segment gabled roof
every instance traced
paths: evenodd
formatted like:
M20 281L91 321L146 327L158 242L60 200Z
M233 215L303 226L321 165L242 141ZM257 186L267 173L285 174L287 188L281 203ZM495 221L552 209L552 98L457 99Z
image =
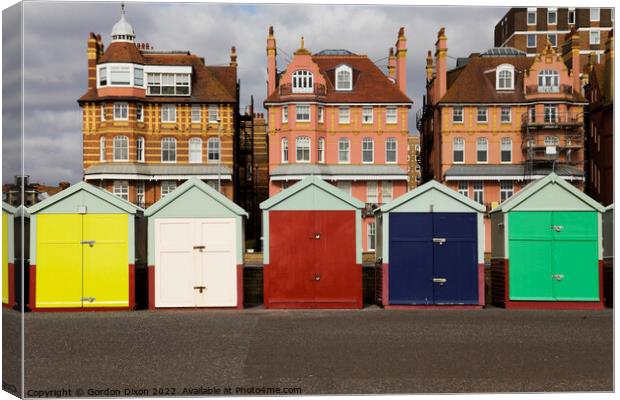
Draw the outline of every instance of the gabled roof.
M611 211L609 210L613 211L614 209L614 203L613 203L609 205L604 209L607 211Z
M376 211L383 213L388 212L413 199L431 190L436 190L451 198L460 202L475 211L480 212L486 211L485 207L479 203L474 201L463 195L434 180L432 180L400 196L389 203L385 204Z
M135 214L142 209L127 201L105 190L82 181L30 207L28 210L30 214L35 214L55 203L59 202L68 197L82 190L91 194L130 214Z
M526 70L530 68L535 61L535 57L511 56L496 56L492 57L472 56L466 64L447 72L447 90L445 94L438 102L443 103L521 103L531 101L525 97L524 78ZM514 66L515 72L514 90L497 91L495 81L495 69L502 64L509 64ZM565 94L560 92L557 97L569 101L586 102L585 98L579 93Z
M411 99L399 89L398 85L390 80L366 55L323 55L319 53L312 56L312 61L318 65L320 72L326 80L326 96L320 99L327 103L412 103ZM335 90L334 73L335 68L343 64L353 68L353 88L349 91L339 91ZM264 102L295 101L296 96L290 95L283 99L279 95L277 88ZM308 94L299 96L299 99L308 99Z
M558 185L592 208L600 212L604 212L605 208L597 202L556 174L552 173L545 177L532 182L525 186L519 191L491 211L491 213L502 212L508 212L535 194L549 185Z
M3 201L2 204L2 210L10 214L15 215L16 213L16 208L15 208L9 204Z
M266 210L291 197L297 193L310 186L314 186L323 190L343 201L358 209L364 208L365 204L359 200L349 195L342 190L332 185L317 177L309 176L290 187L260 203L260 207L262 210Z
M148 208L145 212L144 216L150 216L155 214L159 211L191 189L196 188L200 190L223 206L239 216L248 216L247 212L239 206L198 178L192 177L164 197Z

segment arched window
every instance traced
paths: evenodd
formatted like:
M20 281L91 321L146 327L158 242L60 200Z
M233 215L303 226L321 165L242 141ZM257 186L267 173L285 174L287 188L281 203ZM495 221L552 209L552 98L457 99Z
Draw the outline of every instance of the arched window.
M145 142L143 137L138 137L136 141L136 161L140 162L144 162L145 160Z
M500 159L501 163L511 163L512 159L512 142L511 138L502 138L500 144Z
M301 70L297 70L292 75L292 91L295 93L313 93L313 74L309 71Z
M550 92L559 92L559 84L560 80L559 77L559 73L555 70L542 70L538 75L538 91L547 93Z
M189 138L189 163L202 163L202 140L199 138Z
M365 163L373 163L374 161L374 143L373 139L369 138L364 138L362 141L362 162Z
M281 143L281 162L284 163L288 163L288 139L286 138L282 138Z
M463 163L464 161L464 152L465 148L464 139L459 137L453 139L453 162L456 163Z
M341 163L349 163L350 161L350 142L348 138L341 138L338 142L338 162Z
M220 154L221 156L220 147L220 142L219 138L209 138L208 141L207 145L208 149L208 162L213 162L220 161Z
M397 140L394 138L387 138L385 143L386 155L386 163L396 163L397 161Z
M311 138L304 136L296 138L296 162L310 162L310 154Z
M317 155L317 159L319 163L324 163L325 161L325 139L321 137L318 140Z
M484 138L478 138L477 141L477 162L480 163L487 163L488 161L488 139Z
M351 68L346 65L343 65L336 68L335 74L336 78L336 90L352 90L352 72Z
M103 135L101 138L100 136L100 161L105 161L106 159L106 139Z
M514 89L514 67L509 64L503 64L498 66L496 70L496 90L510 90Z
M115 136L113 140L113 161L128 161L128 136Z
M162 139L161 144L161 158L162 162L169 162L171 163L176 162L176 139L168 137Z

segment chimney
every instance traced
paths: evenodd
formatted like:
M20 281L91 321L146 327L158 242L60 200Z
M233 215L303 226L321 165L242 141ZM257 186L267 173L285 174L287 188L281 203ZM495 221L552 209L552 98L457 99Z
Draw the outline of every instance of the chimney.
M97 40L97 36L92 32L91 32L88 39L87 46L87 78L88 76L87 85L88 89L95 89L97 82L96 70L97 62L99 58L99 44Z
M394 55L394 48L390 47L389 51L388 64L388 75L390 79L395 80L396 59Z
M407 85L406 62L407 49L406 38L404 32L404 27L400 27L398 34L398 38L396 44L396 81L400 90L406 94Z
M276 41L274 35L274 31L272 26L270 26L267 41L268 75L268 91L267 96L274 92L276 88L276 67L277 69L276 60L277 53L276 46Z
M234 46L231 47L230 62L230 67L238 68L237 67L238 63L237 62L237 58L236 47Z
M581 71L580 58L580 38L579 34L575 28L573 27L569 33L570 37L571 49L572 69L571 74L573 89L574 92L581 93L581 82L580 75Z
M435 54L436 60L436 77L434 85L435 91L435 101L439 101L445 94L447 90L447 51L448 53L447 44L447 38L445 35L445 29L443 26L438 33L438 38L436 42L436 50Z
M433 62L432 53L429 49L427 54L426 61L426 79L427 83L431 81L433 77Z
M604 83L604 88L605 92L604 94L606 103L613 102L614 84L614 44L613 29L609 31L609 35L608 39L606 43L605 52L605 57L604 74L605 78Z

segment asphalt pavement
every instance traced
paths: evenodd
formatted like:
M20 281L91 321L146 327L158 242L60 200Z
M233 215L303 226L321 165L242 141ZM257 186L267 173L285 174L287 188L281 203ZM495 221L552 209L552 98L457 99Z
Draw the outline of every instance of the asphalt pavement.
M53 393L74 395L115 395L304 394L455 393L508 392L613 391L613 311L530 311L489 308L484 310L383 310L375 306L361 310L318 311L246 309L242 311L204 310L172 310L83 313L25 313L25 393L28 398ZM3 309L3 387L19 387L19 335L20 313Z

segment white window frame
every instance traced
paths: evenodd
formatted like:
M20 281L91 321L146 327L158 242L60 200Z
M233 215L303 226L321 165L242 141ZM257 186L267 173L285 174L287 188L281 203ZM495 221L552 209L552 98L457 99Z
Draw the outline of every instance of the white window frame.
M325 138L321 137L320 137L317 142L317 161L320 163L325 163Z
M324 121L324 107L322 106L318 106L317 111L318 115L318 119L317 117L319 123L323 123Z
M106 138L105 136L101 136L99 141L100 151L100 161L106 161Z
M344 107L339 107L339 111L338 122L340 124L349 124L350 122L350 107L346 107L342 106Z
M288 123L288 105L284 105L282 108L282 123Z
M478 124L484 124L488 123L488 107L484 106L478 106L477 109L477 119L476 119ZM484 120L481 119L481 116L484 116ZM483 112L483 113L480 112L484 111Z
M550 42L551 42L552 47L556 48L557 46L557 34L547 34L547 38L548 37ZM552 39L554 40L551 40Z
M599 45L600 43L600 30L591 30L589 33L589 44L594 45Z
M286 138L282 138L281 141L281 163L288 163L289 157L288 158L289 154L288 148L289 149L288 143L288 139Z
M502 106L500 109L500 122L503 124L510 124L512 121L512 108L509 106ZM507 116L507 118L503 117Z
M398 143L396 138L391 137L386 139L385 144L385 160L386 164L396 164L398 161ZM393 156L393 160L390 160L390 152L392 152L394 157ZM389 147L393 145L393 150Z
M169 73L147 72L147 95L152 96L191 96L191 75L188 73ZM164 93L164 87L169 92L168 88L172 88L172 92ZM187 93L183 93L186 89Z
M177 159L177 142L175 138L169 137L165 137L161 139L161 163L176 163ZM164 160L164 154L168 151L168 160ZM174 148L169 148L171 144ZM174 157L170 157L171 154Z
M366 203L377 204L379 203L378 182L376 181L367 181L366 184Z
M216 137L212 137L207 140L207 163L217 163L221 161L221 143L220 139Z
M200 123L201 121L202 114L201 105L197 104L193 104L192 106L191 104L191 122L194 123Z
M134 86L142 88L144 87L144 68L140 67L134 67L133 72L133 76ZM139 73L137 72L140 71Z
M371 106L364 106L362 109L362 124L372 124L374 120L374 108Z
M543 111L544 121L546 123L557 123L558 121L558 106L555 104L544 104L543 108L544 112Z
M193 164L196 163L202 163L202 139L197 137L193 137L188 140L188 162Z
M391 202L394 199L393 194L393 182L391 181L382 181L381 186L382 198L382 202L383 204Z
M128 103L126 102L114 102L113 105L113 120L118 121L127 121L129 112L128 111Z
M129 140L127 136L123 135L118 135L113 138L113 161L118 162L124 162L129 161Z
M456 106L452 107L452 120L453 124L463 124L464 122L464 108L461 106ZM458 118L460 115L460 119Z
M527 48L536 48L537 46L537 35L535 34L527 34L526 37L526 44ZM534 38L533 43L531 46L529 39L532 38Z
M485 137L479 137L476 141L476 163L481 164L487 164L489 159L488 154L488 139ZM480 161L480 155L483 151L485 155L484 160Z
M142 103L136 103L136 120L139 122L144 122L144 107Z
M136 183L136 205L138 205L138 207L144 208L145 206L145 182L139 179Z
M161 122L164 123L175 123L176 121L176 105L174 104L162 104L160 114Z
M177 188L177 182L173 180L162 180L160 184L160 198L164 198L165 196L169 194Z
M352 82L353 78L352 74L352 70L349 66L345 65L341 65L336 68L335 72L336 90L339 91L352 90ZM340 78L343 77L343 79ZM348 80L347 78L348 75Z
M558 93L560 89L560 75L558 71L549 69L546 69L539 72L537 77L538 85L538 91L542 93Z
M479 203L480 204L484 204L484 182L482 181L473 181L473 200Z
M98 80L99 86L107 86L108 80L107 72L107 68L104 66L98 68Z
M500 163L503 164L511 164L512 162L512 139L508 137L504 137L500 139ZM508 152L509 159L507 161L503 160L503 158L504 152Z
M311 109L310 105L302 104L296 104L295 107L295 112L296 122L310 122L311 120Z
M511 197L514 193L514 182L512 181L500 181L500 203L504 202L506 200Z
M102 103L100 106L100 120L102 121L106 121L105 110L105 103Z
M145 162L145 141L144 137L138 137L136 140L136 161L139 162Z
M293 72L291 79L291 83L292 93L313 93L314 85L312 72L305 70L298 70Z
M220 122L219 111L219 106L216 104L209 104L208 109L208 122L211 123L218 123Z
M547 11L547 24L550 25L557 25L558 21L558 13L557 8L548 8ZM551 15L554 15L554 22L551 22Z
M458 181L457 191L462 195L469 198L469 188L468 181Z
M398 121L397 107L387 107L386 110L386 124L396 124Z
M371 138L367 137L362 139L362 163L365 164L370 164L374 163L374 140ZM366 161L364 156L369 153L371 157L371 161Z
M503 64L498 66L496 70L496 90L514 90L514 66L509 64ZM509 78L502 77L503 72L509 74ZM508 78L508 82L504 82L507 80Z
M574 25L576 22L576 9L574 8L569 8L567 14L567 23L571 25ZM571 19L571 15L572 17L572 22Z
M131 86L131 67L127 65L112 65L110 67L109 78L108 82L109 86ZM125 80L115 80L116 79L127 79Z
M526 19L526 23L531 26L533 25L537 25L537 9L535 8L528 8L527 10ZM529 17L531 12L534 16L534 21L532 22L531 23Z
M590 21L600 21L600 8L590 8ZM594 10L596 10L596 13L593 13ZM594 15L596 15L596 18L594 18Z
M127 180L115 180L113 183L113 194L120 198L121 198L128 201L129 199L129 185Z
M341 164L349 164L350 162L350 140L347 138L340 138L338 141L338 163ZM346 159L343 159L342 155L346 155Z
M453 139L453 163L456 164L464 164L465 162L465 139L461 137L457 137ZM462 153L462 160L457 162L456 158L457 151Z
M295 148L296 162L299 163L311 163L311 138L308 136L300 136L296 138L295 144ZM305 157L307 152L307 158Z
M368 230L367 241L368 246L367 250L370 251L375 251L376 245L376 223L374 222L369 222L367 228L368 226Z

